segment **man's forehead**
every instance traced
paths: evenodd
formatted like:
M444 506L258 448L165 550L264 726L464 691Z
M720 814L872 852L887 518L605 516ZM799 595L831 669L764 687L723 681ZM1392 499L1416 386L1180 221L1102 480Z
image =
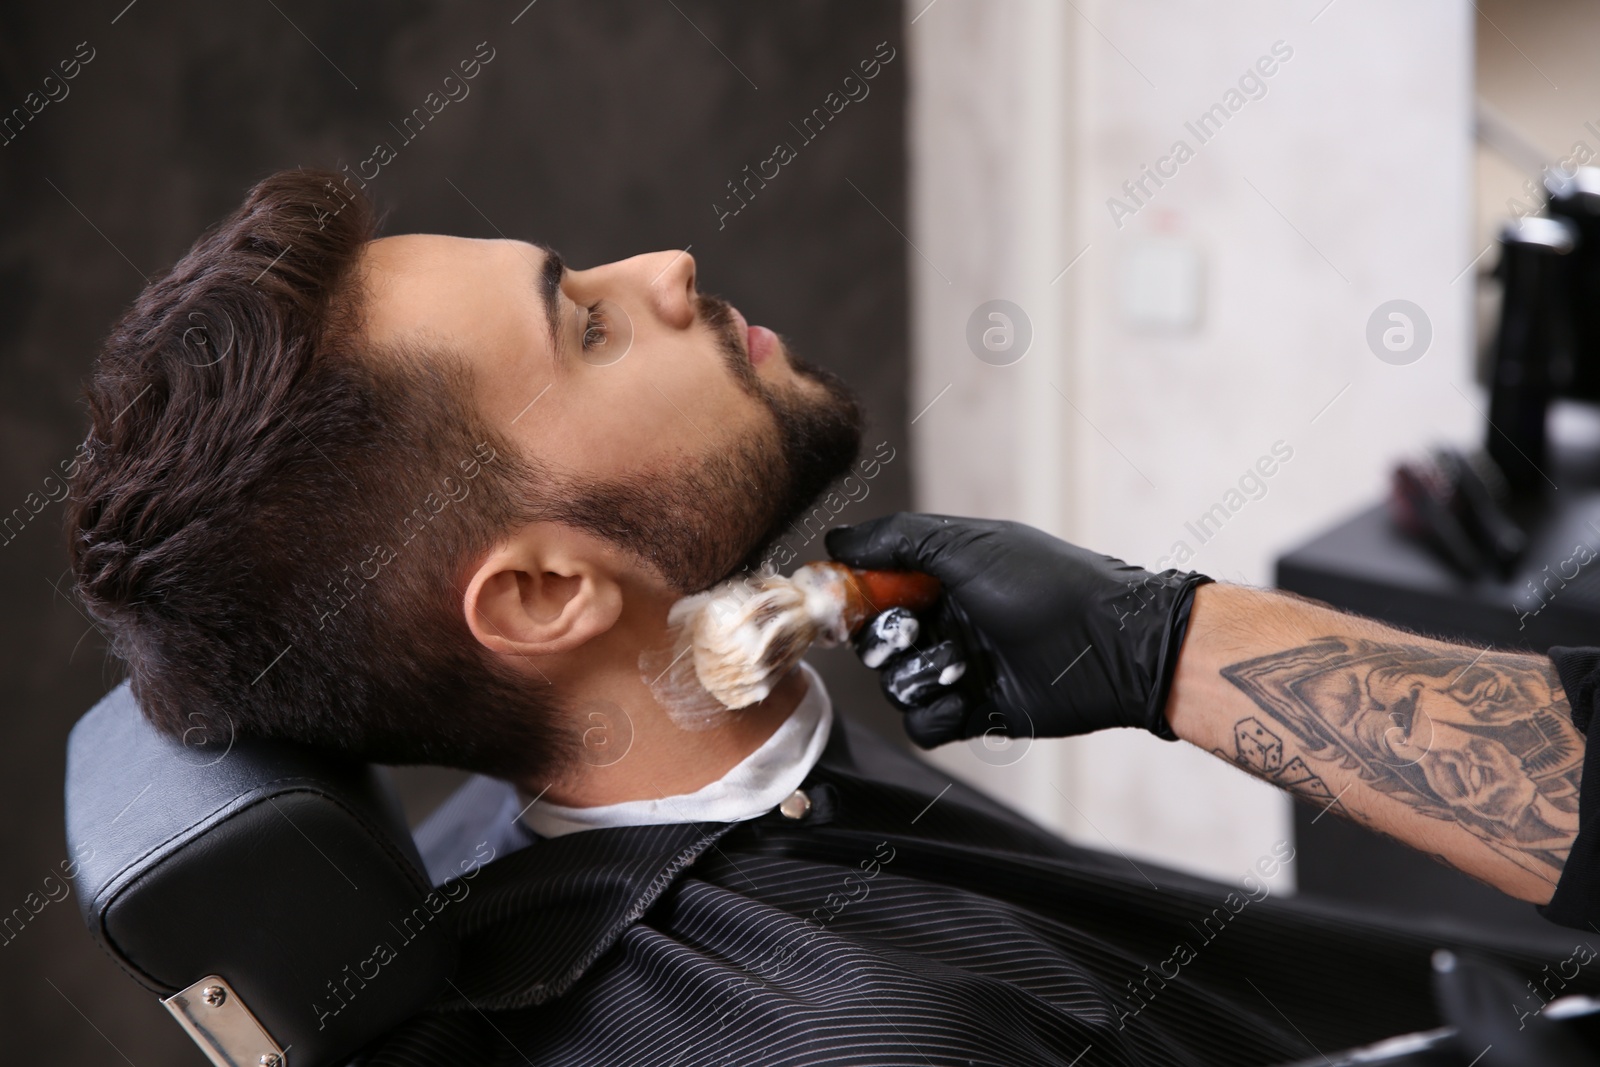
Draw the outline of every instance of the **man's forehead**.
M361 271L366 300L366 327L369 338L380 343L424 337L525 340L530 314L538 314L530 281L544 264L545 251L525 241L467 238L436 234L404 234L375 239L362 250Z
M541 246L525 241L502 238L472 238L430 233L411 233L387 236L370 240L363 249L362 258L366 266L388 273L403 274L423 274L453 269L503 269L517 260L535 270L544 261L545 251Z

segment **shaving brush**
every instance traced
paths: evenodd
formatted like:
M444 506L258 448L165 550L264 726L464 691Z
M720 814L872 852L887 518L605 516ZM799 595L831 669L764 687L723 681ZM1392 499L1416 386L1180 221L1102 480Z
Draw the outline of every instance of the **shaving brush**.
M861 570L827 561L803 565L792 576L764 575L725 582L708 591L678 601L668 614L669 625L681 627L698 681L720 704L733 710L762 701L813 645L828 647L847 642L868 619L893 606L922 611L939 596L939 581L929 575L905 571Z

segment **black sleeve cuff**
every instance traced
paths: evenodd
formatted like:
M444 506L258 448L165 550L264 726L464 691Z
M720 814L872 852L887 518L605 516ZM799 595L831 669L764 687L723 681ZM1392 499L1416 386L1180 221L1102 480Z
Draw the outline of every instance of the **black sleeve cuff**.
M1195 589L1214 580L1198 572L1183 576L1184 582L1169 618L1158 658L1160 665L1146 713L1147 729L1164 740L1176 742L1178 738L1168 723L1165 711L1190 617Z
M1573 723L1587 738L1579 802L1579 830L1550 902L1537 908L1542 917L1564 926L1590 930L1600 923L1600 738L1595 716L1597 692L1600 688L1600 648L1555 646L1547 650L1569 701Z

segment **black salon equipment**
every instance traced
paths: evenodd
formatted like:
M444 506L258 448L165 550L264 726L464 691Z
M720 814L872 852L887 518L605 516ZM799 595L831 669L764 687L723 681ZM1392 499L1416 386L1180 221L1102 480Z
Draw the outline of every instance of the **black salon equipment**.
M1600 167L1584 167L1569 175L1557 169L1549 172L1545 181L1549 196L1547 208L1550 217L1569 222L1576 232L1576 243L1568 270L1571 289L1570 311L1571 319L1570 366L1556 368L1560 392L1566 396L1592 402L1600 402Z
M1489 961L1440 949L1433 954L1434 997L1445 1025L1432 1030L1394 1037L1372 1046L1319 1055L1296 1063L1289 1067L1500 1067L1600 1067L1600 1000L1580 995L1544 1000L1528 990L1533 982L1526 983Z
M1486 452L1467 454L1452 448L1435 448L1429 455L1399 463L1393 473L1389 509L1399 529L1433 549L1438 557L1468 579L1491 573L1507 578L1528 544L1525 532L1507 511L1509 488L1502 472Z
M1489 381L1490 391L1486 451L1505 475L1515 496L1543 495L1546 484L1546 412L1554 395L1569 391L1574 375L1572 257L1577 244L1577 227L1563 218L1527 217L1507 224L1500 237L1502 252L1497 271L1504 292Z

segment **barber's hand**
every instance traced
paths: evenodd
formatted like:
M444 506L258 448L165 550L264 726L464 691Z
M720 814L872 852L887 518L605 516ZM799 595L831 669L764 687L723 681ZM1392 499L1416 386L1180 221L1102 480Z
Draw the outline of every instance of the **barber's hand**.
M1020 523L901 513L827 533L828 553L848 565L865 568L917 570L937 577L944 587L940 600L919 619L895 608L866 624L857 640L857 652L868 666L879 669L886 696L906 713L905 726L912 740L924 749L995 731L1014 737L1061 737L1113 727L1140 727L1175 741L1163 713L1196 586L1212 580L1197 573L1168 570L1157 574L1078 547Z

